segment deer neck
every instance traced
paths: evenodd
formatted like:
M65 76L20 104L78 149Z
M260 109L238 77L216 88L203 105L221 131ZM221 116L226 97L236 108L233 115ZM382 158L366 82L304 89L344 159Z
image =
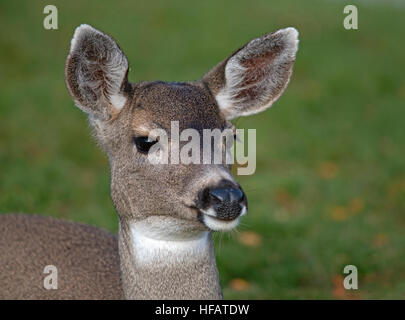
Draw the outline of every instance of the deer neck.
M168 217L166 221L160 222L144 220L139 222L125 221L120 221L119 232L119 248L121 271L124 292L126 299L218 299L222 298L211 233L207 231L196 231L192 233L183 233L173 221Z

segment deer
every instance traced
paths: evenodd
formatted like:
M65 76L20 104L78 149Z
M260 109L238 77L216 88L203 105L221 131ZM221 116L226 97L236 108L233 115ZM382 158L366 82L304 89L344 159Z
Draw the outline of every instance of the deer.
M130 83L128 79L129 65L127 58L117 43L111 36L84 23L75 29L65 67L65 82L75 105L87 115L97 142L108 157L110 169L110 191L113 204L118 216L118 237L97 227L47 217L19 214L0 214L0 298L5 299L223 299L214 251L212 233L233 230L247 213L247 197L231 173L232 164L150 164L147 154L158 141L148 134L157 127L169 131L171 121L178 121L180 129L192 128L200 132L204 129L234 129L231 119L261 112L269 108L283 93L290 79L298 47L298 31L291 27L268 33L247 43L214 67L199 80L187 82L172 82L154 81ZM48 290L43 287L43 270L46 265L55 265L58 269L58 290Z

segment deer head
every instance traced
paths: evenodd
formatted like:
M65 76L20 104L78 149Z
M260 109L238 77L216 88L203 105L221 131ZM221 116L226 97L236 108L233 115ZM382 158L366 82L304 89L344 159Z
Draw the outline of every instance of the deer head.
M293 27L270 33L249 42L220 63L199 80L185 83L151 82L129 83L127 78L129 65L126 57L118 45L110 36L87 25L82 25L75 30L66 64L65 73L67 87L77 106L88 115L98 141L108 155L111 169L111 195L121 221L147 221L163 229L170 229L174 233L184 233L203 230L227 230L236 226L240 216L247 213L247 199L241 188L230 174L230 166L225 164L152 164L148 159L148 152L157 141L149 135L152 130L163 129L170 133L172 121L178 121L180 131L189 127L201 132L205 129L228 129L234 127L229 120L241 116L246 116L263 111L271 106L284 91L290 78L298 44L298 33Z

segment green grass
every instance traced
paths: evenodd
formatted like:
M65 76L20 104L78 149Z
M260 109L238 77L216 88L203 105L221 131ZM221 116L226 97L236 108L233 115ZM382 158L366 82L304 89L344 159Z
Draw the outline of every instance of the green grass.
M252 38L283 27L294 26L300 31L300 46L291 83L282 98L267 112L235 122L240 128L257 128L257 171L253 176L237 177L248 195L250 210L238 232L216 237L217 257L225 298L292 299L317 298L405 298L405 172L404 167L405 67L403 37L405 8L363 1L359 5L359 31L347 31L342 26L344 1L199 1L123 1L118 5L113 2L83 0L78 2L54 1L59 11L59 31L46 31L42 26L44 1L3 1L0 5L0 212L36 213L89 223L117 232L117 219L109 195L108 162L92 140L85 116L75 107L65 87L63 76L64 63L74 28L81 23L89 23L113 35L127 54L131 64L130 81L153 80L181 81L197 79L231 52ZM354 264L359 268L359 290L354 294L340 289L343 266ZM262 241L252 246L240 243L247 232L252 232ZM244 279L241 286L232 285L236 278Z

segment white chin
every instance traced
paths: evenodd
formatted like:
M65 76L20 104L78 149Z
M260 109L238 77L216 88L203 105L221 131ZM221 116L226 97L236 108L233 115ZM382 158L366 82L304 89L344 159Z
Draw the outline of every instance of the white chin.
M221 220L211 216L204 214L203 217L203 221L206 226L212 230L217 231L228 231L236 227L239 223L239 217L233 220L229 221Z

